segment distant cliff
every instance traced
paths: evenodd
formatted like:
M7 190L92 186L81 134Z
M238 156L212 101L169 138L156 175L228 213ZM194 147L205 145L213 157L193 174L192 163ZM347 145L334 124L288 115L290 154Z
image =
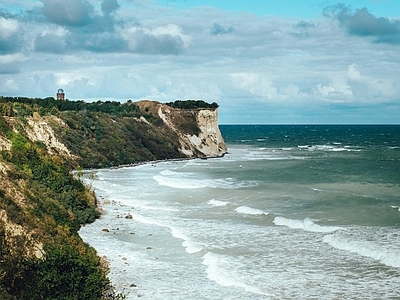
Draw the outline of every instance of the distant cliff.
M222 156L227 149L218 127L218 107L183 109L153 101L128 102L123 104L116 102L104 102L86 103L82 101L57 101L52 98L40 99L0 97L0 299L57 299L61 297L79 299L115 299L116 295L109 289L109 282L94 249L84 244L77 233L81 224L94 221L99 215L96 209L96 197L69 171L79 168L97 168L130 164L137 162L178 158Z
M211 157L222 156L228 151L219 129L218 124L218 108L212 108L180 109L156 102L143 100L135 104L145 111L150 111L153 115L157 115L170 130L175 133L178 138L180 146L178 150L181 154L187 157Z

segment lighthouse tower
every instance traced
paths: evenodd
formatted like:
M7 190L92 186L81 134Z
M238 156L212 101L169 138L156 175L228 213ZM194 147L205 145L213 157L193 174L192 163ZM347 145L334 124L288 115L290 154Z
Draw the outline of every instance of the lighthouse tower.
M65 100L65 94L63 90L64 89L58 89L57 94L57 100Z

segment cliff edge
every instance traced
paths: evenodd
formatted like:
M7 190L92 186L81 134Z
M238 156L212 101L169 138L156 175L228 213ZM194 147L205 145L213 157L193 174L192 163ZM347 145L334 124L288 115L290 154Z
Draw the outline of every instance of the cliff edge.
M202 158L222 156L228 151L218 125L218 108L183 109L179 109L154 101L144 100L136 103L144 111L150 111L161 119L165 125L177 135L180 145L179 150L185 157L198 157Z

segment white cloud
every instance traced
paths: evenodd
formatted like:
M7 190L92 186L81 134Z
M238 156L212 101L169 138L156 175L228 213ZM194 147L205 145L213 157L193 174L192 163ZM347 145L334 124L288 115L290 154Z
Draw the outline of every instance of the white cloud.
M7 64L17 62L22 62L26 60L27 58L23 55L20 53L16 53L18 54L14 54L0 55L0 65L5 64Z
M6 80L3 86L3 89L8 92L12 92L17 91L19 90L19 86L17 82L16 81L12 79L7 79L9 80Z
M159 26L151 30L151 34L155 35L153 36L169 35L173 37L178 37L183 41L184 45L184 47L188 47L190 44L192 38L188 35L184 34L182 29L180 26L173 24L169 24L164 26Z
M297 102L299 102L307 98L307 93L301 91L300 88L300 87L293 83L290 83L290 84L284 87L280 90L280 94L283 96L284 100L293 100Z
M19 28L19 22L13 19L7 19L3 17L0 17L0 37L4 39L6 39L8 38L17 32Z
M333 86L328 86L320 84L318 84L312 91L314 96L317 97L327 98L329 96L335 93L335 88L331 87Z
M348 68L347 77L349 80L358 81L361 79L361 75L360 71L357 70L356 65L356 64L352 63L354 64L349 65Z
M267 99L273 99L278 97L278 92L272 81L270 80L264 75L248 72L238 72L240 73L235 73L231 75L234 82L234 86L238 86L241 90L247 91L256 96L260 96Z
M142 98L164 101L172 101L178 99L200 99L221 104L220 116L229 111L231 115L224 119L235 123L239 106L242 115L260 116L260 123L269 121L261 117L270 111L271 106L286 108L276 112L281 112L293 107L293 113L281 116L288 121L301 119L294 110L301 107L315 121L324 110L337 103L350 106L379 105L385 102L400 108L400 63L398 56L400 44L390 43L373 43L371 37L349 34L336 22L322 18L311 20L292 19L274 16L260 16L237 12L231 13L213 8L190 8L183 11L174 10L174 6L157 8L154 1L113 1L75 0L70 2L43 0L39 6L17 19L0 17L0 94L39 97L53 96L59 87L64 88L70 99L93 99L138 100ZM58 20L56 4L69 14L81 7L85 8L81 14ZM249 117L251 122L257 122L255 118Z
M357 68L357 65L353 63L354 64L349 65L348 70L347 77L350 85L354 85L354 89L356 89L357 96L362 97L363 94L368 94L369 96L366 100L367 102L376 101L381 102L385 102L389 99L395 99L400 96L400 90L398 86L393 79L387 78L383 79L375 76L380 74L371 75L367 76L362 74Z
M178 54L185 48L189 47L191 39L189 35L184 34L182 29L180 26L173 24L167 24L169 25L158 26L154 28L148 28L136 26L131 26L127 28L119 28L119 34L128 42L130 51L147 54Z

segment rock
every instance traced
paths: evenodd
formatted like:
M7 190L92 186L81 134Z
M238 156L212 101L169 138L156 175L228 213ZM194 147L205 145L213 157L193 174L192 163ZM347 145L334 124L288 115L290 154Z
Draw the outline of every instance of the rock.
M131 214L129 214L124 217L127 219L132 219L133 218Z
M153 248L152 247L148 247L145 249L149 250Z

